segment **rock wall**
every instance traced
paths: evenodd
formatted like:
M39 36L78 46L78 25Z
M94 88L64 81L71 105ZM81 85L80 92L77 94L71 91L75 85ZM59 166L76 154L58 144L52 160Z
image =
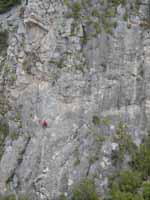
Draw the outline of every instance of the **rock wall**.
M148 2L143 2L138 9L135 1L120 1L116 3L95 0L87 1L37 0L29 0L0 15L1 32L8 34L6 45L2 49L0 55L0 64L1 68L0 85L0 119L8 123L9 131L6 136L0 164L0 192L4 193L9 190L17 193L21 191L29 193L32 199L55 199L62 193L67 194L72 185L85 177L92 177L96 184L98 192L103 195L107 189L108 177L116 168L112 165L111 153L118 148L118 144L113 140L119 122L123 123L137 145L149 129L150 109L150 94L149 90L150 66L150 36L147 9ZM42 120L47 120L48 126L43 129Z

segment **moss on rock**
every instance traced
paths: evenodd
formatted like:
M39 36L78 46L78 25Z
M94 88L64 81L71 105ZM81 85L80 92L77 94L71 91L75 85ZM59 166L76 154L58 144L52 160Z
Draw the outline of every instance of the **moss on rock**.
M1 0L0 3L0 14L4 13L10 10L12 7L21 3L21 0Z
M0 122L0 160L2 156L4 151L4 143L6 138L9 133L9 128L7 123L5 122Z
M1 31L0 34L0 54L3 54L1 53L6 52L8 45L8 32L6 31Z
M16 200L17 199L15 195L13 194L6 194L8 195L0 196L0 200ZM28 196L24 195L19 195L18 200L29 200Z

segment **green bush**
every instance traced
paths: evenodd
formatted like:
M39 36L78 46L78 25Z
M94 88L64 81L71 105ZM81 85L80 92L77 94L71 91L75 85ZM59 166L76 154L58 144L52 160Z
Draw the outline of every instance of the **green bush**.
M125 124L124 126L124 124L120 122L116 131L116 134L114 140L119 146L119 150L117 150L113 152L112 153L112 160L115 165L122 162L124 159L125 154L127 154L131 155L135 154L135 153L137 149L136 145L133 142L131 136L127 133L126 126Z
M0 197L0 200L16 200L16 199L15 195L5 195L7 196Z
M121 171L113 180L111 186L110 195L111 193L111 200L141 200L141 196L137 194L138 189L141 187L142 181L141 177L139 173L131 170L123 170L125 171Z
M81 12L80 14L81 10L81 6L79 2L75 2L72 6L72 17L74 17L76 19L80 18Z
M113 191L111 200L143 200L142 196L128 192L122 192L118 190L114 191Z
M10 194L8 195L0 196L0 200L16 200L16 196L14 194ZM18 200L28 200L29 198L25 195L19 195Z
M126 0L111 0L112 3L116 6L118 6L120 4L125 4L126 2Z
M126 170L122 170L117 174L110 179L110 194L111 200L150 200L150 183L149 179L150 175L150 135L148 135L140 146L136 148L135 149L134 153L130 154L132 159L133 160L129 163L131 168L132 169ZM118 130L119 135L119 139L120 137L122 138L121 130Z
M150 176L150 136L147 136L143 144L141 144L139 148L136 152L134 156L133 154L132 161L132 165L133 169L134 169L142 173L143 178L145 179Z
M2 52L6 52L8 45L8 32L6 31L1 31L0 34L0 55Z
M63 194L59 196L58 200L67 200L67 197Z
M19 195L19 199L17 200L29 200L28 196L24 194L23 195Z
M143 191L143 196L144 200L150 200L150 182L145 182L143 185L143 189L142 187Z
M100 125L101 124L101 120L98 116L94 115L92 119L93 124L96 125Z
M10 10L12 7L21 3L21 0L1 0L0 3L0 14L1 14Z
M119 188L122 192L136 192L136 189L141 186L142 181L140 173L135 171L129 170L124 171L120 172L118 184Z
M5 139L9 133L9 129L7 123L1 122L0 123L0 160L2 156L4 151L4 145Z
M93 9L91 15L94 17L100 17L100 13L99 10L95 9Z
M82 181L76 185L73 189L71 197L71 200L100 200L96 192L95 185L93 181L88 179L86 179Z

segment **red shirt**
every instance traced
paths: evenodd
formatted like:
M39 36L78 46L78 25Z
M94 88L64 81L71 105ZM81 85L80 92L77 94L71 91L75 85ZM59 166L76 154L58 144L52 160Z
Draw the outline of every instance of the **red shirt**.
M43 128L45 128L49 125L48 124L46 120L42 120L42 122L41 123Z

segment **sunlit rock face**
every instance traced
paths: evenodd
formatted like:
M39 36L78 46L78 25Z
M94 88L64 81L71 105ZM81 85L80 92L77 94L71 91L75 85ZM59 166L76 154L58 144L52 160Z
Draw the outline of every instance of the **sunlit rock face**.
M114 11L107 10L109 6L102 1L92 0L87 3L83 1L69 2L61 0L29 0L11 8L8 12L0 15L1 32L5 33L5 44L0 52L0 119L8 123L9 129L3 145L3 153L0 164L0 190L2 194L8 191L30 193L31 199L40 200L55 199L62 193L68 194L73 184L85 177L94 179L99 193L103 195L107 189L108 176L116 170L112 161L112 151L118 150L118 144L112 139L120 122L126 126L135 143L139 144L149 128L150 112L150 55L150 35L148 25L144 20L147 15L146 3L135 10L132 0L122 5L118 3L111 5ZM45 128L42 124L44 119L48 123ZM0 47L2 43L0 38Z

